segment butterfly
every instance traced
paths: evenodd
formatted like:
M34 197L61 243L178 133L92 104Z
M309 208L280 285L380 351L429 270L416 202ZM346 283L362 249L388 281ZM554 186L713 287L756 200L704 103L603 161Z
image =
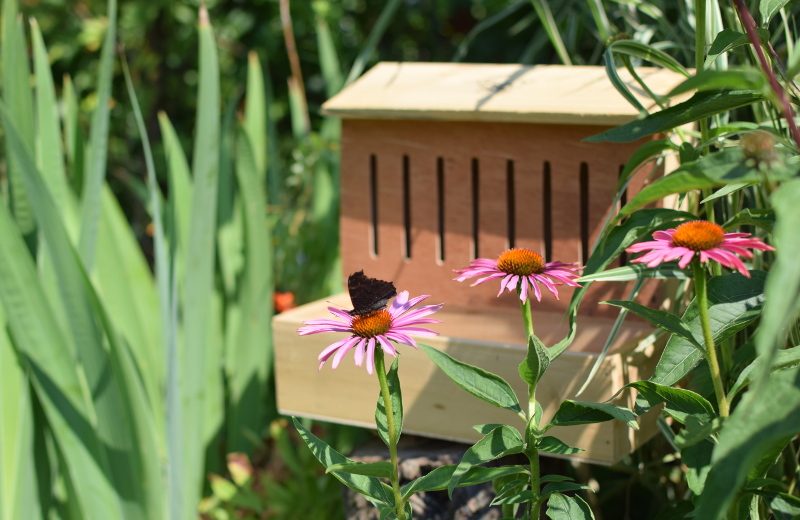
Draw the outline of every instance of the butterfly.
M362 270L350 275L348 279L348 290L354 309L348 312L352 316L358 316L367 314L382 309L387 305L389 300L397 295L396 288L392 282L367 277Z

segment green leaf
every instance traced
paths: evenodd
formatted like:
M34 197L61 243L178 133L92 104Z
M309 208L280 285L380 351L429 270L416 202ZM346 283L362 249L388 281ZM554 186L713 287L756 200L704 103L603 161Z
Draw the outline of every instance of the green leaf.
M719 189L713 192L712 194L700 201L700 204L705 204L709 202L726 196L756 184L757 183L740 183L730 184Z
M491 505L513 504L526 503L531 501L537 498L537 494L530 490L516 490L510 489L503 493L498 494L491 502Z
M541 489L541 496L544 497L557 492L586 490L592 490L591 487L573 482L554 482L548 484Z
M748 392L727 420L719 435L719 440L712 457L712 467L706 480L703 494L698 498L696 517L711 520L721 520L735 498L740 486L744 484L748 473L764 454L776 447L780 448L795 437L800 419L800 367L774 373L765 383L762 396L769 396L763 399L755 392Z
M696 415L702 417L704 421L708 422L716 415L712 405L700 395L689 390L674 388L647 381L640 381L627 384L624 388L634 388L638 391L637 406L641 403L646 403L646 410L662 403L666 403L666 412L680 423L685 424L687 415Z
M387 374L387 380L392 408L394 423L394 433L395 443L400 438L402 430L403 412L401 389L398 373L399 360L396 356ZM383 397L379 394L375 415L377 429L379 436L388 447L391 447L386 412Z
M556 426L566 426L597 423L615 419L619 420L626 424L634 430L638 430L638 425L636 421L636 416L630 409L614 405L610 403L601 403L583 402L568 400L563 401L553 417L548 424L546 429Z
M3 3L2 40L2 84L4 101L9 108L11 121L16 125L19 137L24 147L32 153L35 148L35 123L32 93L30 83L30 73L23 24L18 12L18 2L7 1ZM14 155L7 140L6 146L8 189L8 206L30 248L36 242L34 216L20 176L19 167L15 161Z
M775 516L775 520L793 520L800 516L800 498L783 492L764 491L760 491L756 494L767 498L767 503L772 510Z
M635 210L669 195L693 190L714 188L733 184L763 182L765 173L758 169L750 166L745 160L742 150L738 147L727 148L694 161L682 164L678 169L667 175L658 179L635 195L625 207L621 209L615 219L616 222L629 215ZM786 163L783 168L774 168L768 173L774 181L788 179L796 174L797 165Z
M709 421L709 415L705 412L701 414L691 415L686 415L682 421L686 427L676 434L674 439L674 443L679 449L684 449L699 443L710 438L712 434L719 430L719 419L715 418L713 421Z
M786 330L795 321L800 311L800 264L797 260L800 256L800 236L797 232L797 224L800 220L800 206L797 202L800 198L800 179L795 179L783 184L772 196L771 201L776 214L776 223L773 235L773 244L776 248L776 259L770 272L764 289L766 300L763 316L756 337L756 349L758 356L765 359L759 374L754 377L754 381L763 382L768 378L772 360L776 353L785 346ZM763 384L757 382L756 389Z
M643 119L630 122L584 139L588 142L612 142L621 143L632 142L647 136L669 130L708 117L765 100L764 96L760 91L744 90L727 90L725 91L711 91L699 92L686 101L649 115Z
M759 271L750 271L751 278L747 278L738 273L712 277L707 282L710 324L715 344L719 344L752 322L760 315L764 302L764 285L767 273ZM690 342L679 336L673 336L669 340L650 381L660 385L671 386L680 380L703 359L703 354ZM682 321L687 324L693 336L702 337L701 324L694 299L682 317Z
M374 477L348 473L342 473L334 471L333 476L351 489L365 496L379 507L391 504L391 500L386 494L384 489L379 480ZM356 463L340 454L305 428L297 419L293 417L294 425L301 437L317 459L326 469L337 464L354 464Z
M625 187L629 181L634 172L636 172L643 163L649 159L660 156L665 152L669 150L677 150L678 148L670 139L657 139L647 141L637 148L629 158L622 170L617 186L617 192L620 197Z
M741 69L709 70L700 72L684 81L667 94L671 97L694 90L698 92L710 91L739 90L760 91L765 92L769 87L767 80L760 70L753 68L745 68Z
M593 520L594 516L589 507L583 499L576 495L572 497L558 493L554 493L548 498L546 514L552 520Z
M773 209L769 208L746 208L735 215L723 224L723 228L728 231L736 229L740 226L747 225L757 227L771 233L775 223L775 214Z
M273 314L273 261L269 238L272 234L266 215L267 202L263 192L264 181L257 168L253 144L246 129L240 125L237 136L237 157L235 170L238 182L244 230L244 265L237 282L239 320L235 326L231 342L226 344L226 364L229 372L228 449L245 450L253 448L251 438L258 435L263 424L274 417L267 418L268 378L272 371L272 331L271 322Z
M429 473L405 485L401 490L403 498L408 499L412 494L429 491L438 491L447 489L453 475L457 469L457 465L447 465L435 469ZM461 478L457 487L464 487L483 483L511 475L527 475L527 468L520 466L507 466L495 468L486 468L478 466L472 466Z
M519 414L522 413L519 402L513 390L507 382L500 377L477 367L456 360L444 352L424 344L419 344L420 347L437 366L457 385L467 392L476 397L495 406L513 411Z
M703 492L708 475L711 469L711 461L714 444L708 440L704 440L681 448L681 458L683 462L689 469L686 475L687 484L694 494L699 495Z
M485 463L510 454L519 453L523 450L524 446L522 438L517 430L509 426L500 426L489 433L466 451L455 471L448 486L448 496L452 497L453 490L458 487L469 470L474 466Z
M622 282L638 280L642 278L665 279L686 279L692 277L687 271L679 268L676 263L664 263L657 267L649 268L641 264L634 264L604 271L591 275L583 276L577 280L580 283L598 281L607 281Z
M683 76L690 77L690 74L684 66L680 64L677 60L666 53L650 45L632 40L618 40L608 47L608 51L619 54L640 58L665 68Z
M704 65L704 69L708 69L720 55L736 48L750 43L749 39L746 34L737 31L729 28L725 28L717 34L708 52ZM762 41L769 41L769 33L764 29L757 28L757 31Z
M762 19L762 26L768 26L770 19L785 6L789 3L789 0L761 0L759 4L759 9Z
M544 452L562 455L571 455L586 451L582 449L570 446L553 436L544 436L536 446L537 449Z
M555 482L560 482L573 481L573 478L561 475L545 475L540 478L540 483Z
M96 103L92 116L87 159L83 179L83 189L81 198L79 251L87 272L91 273L93 269L97 234L99 225L102 187L105 179L108 146L110 104L114 56L116 44L116 28L117 0L108 0L108 24L100 56L99 70L97 74Z
M526 358L519 366L518 370L521 377L526 383L535 387L538 382L544 374L550 363L550 359L547 348L535 335L531 335L528 339L528 349Z
M384 6L354 62L345 82L345 86L349 85L357 79L363 71L368 61L374 53L381 38L389 26L397 10L403 3L399 0L389 0Z
M326 473L336 472L335 471L358 475L380 478L384 478L391 479L393 475L394 471L392 463L387 461L381 461L377 462L369 463L354 462L334 464L326 468Z
M800 364L800 346L777 351L770 368L770 373L787 368L796 366ZM751 375L760 371L765 359L759 357L743 369L736 381L729 391L729 401L751 382Z
M542 28L544 29L560 60L563 65L572 65L572 62L561 37L559 29L553 16L547 0L532 0L532 4Z
M267 115L268 109L265 90L264 76L256 51L251 51L248 55L247 80L245 103L244 128L252 150L252 161L258 187L264 186L267 167Z
M68 186L64 162L58 103L46 48L41 33L35 19L30 20L34 54L34 67L36 80L37 118L37 165L57 206L62 213L68 226L76 225L76 207Z
M674 335L681 337L697 347L698 349L702 349L700 344L689 329L686 323L672 313L647 307L634 301L628 301L610 300L603 303L624 308L645 319L654 325Z
M205 6L201 4L199 28L199 73L196 132L192 165L193 181L190 228L186 253L185 281L183 287L182 309L184 318L184 340L179 358L182 364L180 371L182 401L181 406L182 425L185 432L193 432L184 436L182 463L183 478L188 482L199 482L203 474L206 427L209 420L208 409L216 404L209 397L208 371L218 363L211 341L212 314L211 309L213 299L217 197L220 132L219 70L216 49L216 43ZM191 505L199 502L200 489L194 485L183 485L184 518L193 510Z

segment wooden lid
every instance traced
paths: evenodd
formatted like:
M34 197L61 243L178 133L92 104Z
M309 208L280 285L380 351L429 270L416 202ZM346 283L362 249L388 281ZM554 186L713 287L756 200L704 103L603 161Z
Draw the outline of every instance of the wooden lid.
M638 113L615 89L607 77L604 66L584 66L435 63L405 63L385 62L378 65L323 105L323 114L348 119L419 119L560 124L618 125L637 119ZM637 68L637 73L656 94L665 94L685 78L668 70L656 68ZM618 73L647 109L655 105L625 69Z

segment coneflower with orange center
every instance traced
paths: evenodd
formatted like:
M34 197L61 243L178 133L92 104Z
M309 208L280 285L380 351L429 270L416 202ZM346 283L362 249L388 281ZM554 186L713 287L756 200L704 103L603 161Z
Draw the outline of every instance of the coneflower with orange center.
M683 269L697 256L702 264L712 259L725 267L739 271L743 276L750 277L748 270L737 255L747 258L753 258L753 253L747 249L755 249L763 251L771 251L775 249L756 238L750 238L750 233L725 233L723 227L711 222L699 220L687 222L675 228L664 231L653 232L654 241L642 242L633 245L626 249L627 253L649 252L631 261L633 263L644 263L649 267L655 267L663 262L679 259L678 266Z
M366 360L366 370L371 376L375 367L375 350L379 345L386 354L396 357L396 351L391 342L403 344L418 348L411 335L422 336L437 336L436 332L415 326L428 323L440 323L440 319L426 318L440 309L442 304L425 306L411 310L415 306L430 296L424 295L409 299L409 291L401 291L388 309L381 309L367 314L352 316L345 310L332 307L328 307L329 312L339 319L321 319L305 321L298 331L300 336L325 332L341 332L349 335L325 348L318 357L320 370L329 358L333 357L332 368L336 368L347 353L355 347L355 365L361 367Z
M584 269L575 263L568 264L557 261L546 263L541 255L530 250L519 248L515 248L504 252L495 260L482 258L472 261L468 267L453 272L460 274L455 280L464 281L470 278L481 277L471 285L474 286L492 280L501 278L499 296L506 290L511 291L519 288L520 300L526 302L531 287L537 300L541 301L540 283L558 299L557 286L564 284L575 287L581 286L573 280L579 277L578 271Z

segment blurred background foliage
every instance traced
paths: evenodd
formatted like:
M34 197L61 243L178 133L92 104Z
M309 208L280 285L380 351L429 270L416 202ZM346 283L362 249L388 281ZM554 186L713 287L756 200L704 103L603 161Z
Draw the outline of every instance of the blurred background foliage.
M287 262L277 261L277 289L293 292L301 303L341 287L338 280L320 284L304 283L289 266L296 264L312 270L315 253L298 243L297 231L304 220L296 214L312 204L309 189L315 165L321 156L336 156L335 132L322 136L320 106L338 88L324 79L325 56L320 46L320 25L329 28L337 72L345 78L384 9L394 2L396 8L365 68L378 61L455 61L503 63L557 63L565 61L551 43L538 15L543 7L550 14L572 64L601 64L607 38L620 33L665 50L686 65L693 57L693 32L690 3L661 1L644 4L634 1L569 0L548 6L547 2L523 0L405 0L388 3L381 0L297 1L290 4L291 19L304 86L311 133L299 139L292 126L288 80L292 75L278 0L221 0L206 2L217 38L223 108L240 109L245 81L248 51L255 50L265 71L271 144L276 155L272 172L279 180L268 195L276 219L292 217L277 228L284 247L278 252ZM156 165L165 163L157 112L166 111L188 150L196 104L197 69L196 32L198 1L126 1L119 5L118 41L127 56L148 133L152 136ZM44 35L55 79L71 73L85 121L96 101L94 89L100 47L108 24L105 1L26 0L20 7L24 16L35 16ZM115 67L109 148L108 179L144 245L148 247L144 160L131 111L116 102L125 88L118 63Z

